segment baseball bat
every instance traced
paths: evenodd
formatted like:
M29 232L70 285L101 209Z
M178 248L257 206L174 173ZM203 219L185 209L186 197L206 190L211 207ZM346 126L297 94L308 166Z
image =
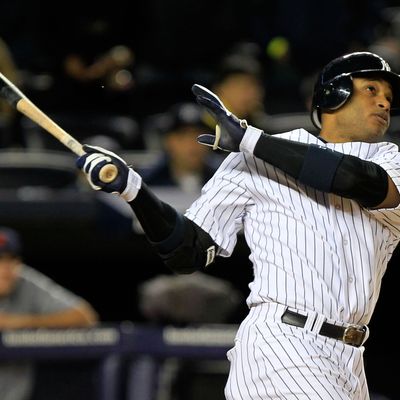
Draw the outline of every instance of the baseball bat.
M11 106L26 116L31 120L40 126L46 131L52 135L73 152L79 156L83 155L85 153L80 142L78 141L57 124L47 115L34 104L9 80L0 72L0 97L7 101ZM107 164L100 169L99 177L102 182L106 183L110 183L117 177L118 173L117 167L111 164Z

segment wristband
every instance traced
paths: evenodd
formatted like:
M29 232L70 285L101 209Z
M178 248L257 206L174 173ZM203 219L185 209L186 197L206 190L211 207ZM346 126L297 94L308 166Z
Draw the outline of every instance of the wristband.
M141 187L142 181L142 179L140 175L130 168L129 169L129 170L126 188L125 189L120 195L125 201L130 202L135 199Z
M254 127L250 126L248 126L241 141L239 145L239 149L240 151L252 154L254 153L254 149L262 133L264 133L263 131Z

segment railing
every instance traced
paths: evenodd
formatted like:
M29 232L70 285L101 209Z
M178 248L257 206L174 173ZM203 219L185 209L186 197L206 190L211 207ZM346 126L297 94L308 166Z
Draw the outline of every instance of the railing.
M237 325L207 325L179 328L171 326L157 327L127 323L123 323L116 325L101 325L95 328L53 329L35 329L6 331L0 332L0 360L87 360L98 360L98 378L96 388L96 400L122 400L118 397L120 381L119 375L122 362L128 362L128 373L124 385L128 388L126 394L126 400L149 400L155 398L156 383L159 367L166 358L173 357L208 360L206 359L219 360L226 358L226 351L232 347Z

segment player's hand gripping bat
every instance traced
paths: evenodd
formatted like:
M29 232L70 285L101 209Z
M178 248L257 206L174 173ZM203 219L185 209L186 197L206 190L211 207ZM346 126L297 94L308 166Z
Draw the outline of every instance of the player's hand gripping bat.
M50 117L43 112L36 106L10 81L2 74L0 72L0 97L7 101L11 106L26 116L40 126L46 131L51 134L73 152L79 156L81 156L85 153L81 144L74 138L53 121ZM102 182L107 183L114 181L118 173L116 166L111 164L107 164L100 170L100 178Z

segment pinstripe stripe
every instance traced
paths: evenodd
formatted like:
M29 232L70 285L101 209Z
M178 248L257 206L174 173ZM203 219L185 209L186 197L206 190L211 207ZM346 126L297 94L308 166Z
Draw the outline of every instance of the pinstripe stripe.
M236 244L238 231L243 230L250 252L250 259L253 265L254 279L249 285L250 291L247 301L249 307L270 302L284 304L295 309L315 311L331 320L368 325L377 302L383 276L389 261L400 239L400 208L373 210L364 209L352 200L314 190L301 184L272 165L245 153L231 153L223 162L214 176L204 187L200 198L187 210L186 215L211 235L219 247L218 255L226 257L231 255ZM267 370L279 377L276 365L270 365L269 360L260 361L261 354L255 347L261 336L269 343L262 329L257 335L246 336L249 341L244 345L242 341L235 351L235 360L227 387L227 398L234 399L285 398L281 392L286 383L285 379L278 383L268 378ZM396 145L389 143L323 143L302 128L277 136L305 143L314 143L379 164L385 169L397 187L400 188L400 154ZM307 356L305 350L286 340L298 357ZM279 366L279 355L272 346L266 353L274 356ZM244 378L240 377L246 365L255 367ZM359 376L363 375L362 357L356 370ZM347 399L344 394L337 392L332 399ZM345 387L355 385L338 378ZM296 379L292 377L290 386L294 388ZM263 388L260 382L267 382L267 389ZM340 348L346 358L349 352ZM318 366L327 369L322 361ZM288 399L297 398L287 394ZM306 385L308 380L303 376L303 380ZM285 362L291 362L287 355ZM312 399L321 398L313 395Z

